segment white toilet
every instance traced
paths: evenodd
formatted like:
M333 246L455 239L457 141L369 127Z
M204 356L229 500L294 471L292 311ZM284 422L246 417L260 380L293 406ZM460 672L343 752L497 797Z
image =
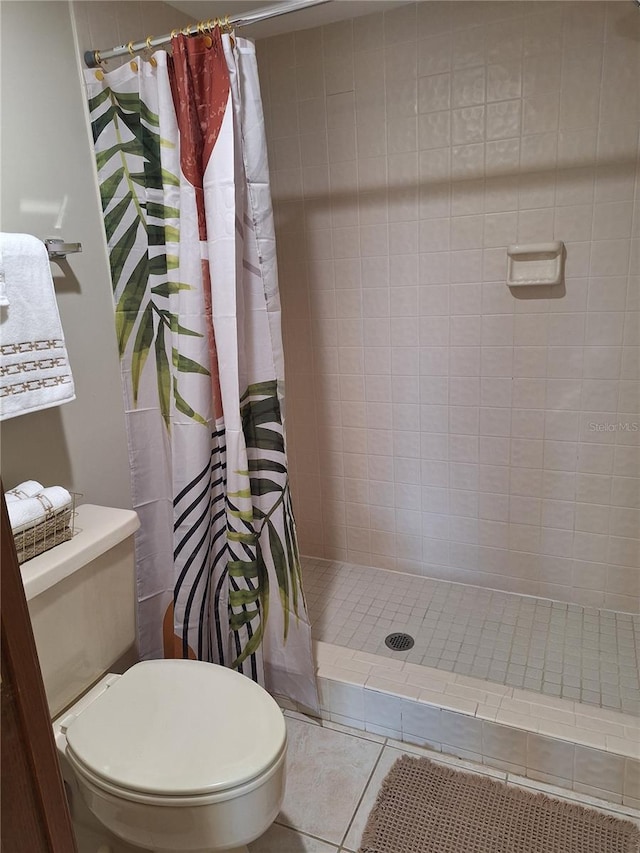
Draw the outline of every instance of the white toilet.
M227 668L192 660L155 660L134 664L121 675L107 673L133 646L135 635L133 534L139 525L135 512L85 505L78 508L75 538L22 565L23 578L64 778L81 853L129 853L140 849L163 853L247 852L246 845L265 832L278 814L284 797L286 732L283 714L269 693L249 679Z

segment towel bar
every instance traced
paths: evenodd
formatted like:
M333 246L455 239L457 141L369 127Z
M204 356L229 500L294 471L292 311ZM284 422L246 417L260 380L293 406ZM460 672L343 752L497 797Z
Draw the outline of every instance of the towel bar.
M65 243L61 238L46 238L44 241L50 260L61 260L66 258L67 254L82 252L82 243Z

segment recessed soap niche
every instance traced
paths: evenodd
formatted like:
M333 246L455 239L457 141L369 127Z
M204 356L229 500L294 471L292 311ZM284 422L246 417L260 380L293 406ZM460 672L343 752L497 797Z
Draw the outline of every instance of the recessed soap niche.
M508 247L507 282L508 287L547 285L556 285L562 283L564 262L564 243L559 241L545 243L512 245Z

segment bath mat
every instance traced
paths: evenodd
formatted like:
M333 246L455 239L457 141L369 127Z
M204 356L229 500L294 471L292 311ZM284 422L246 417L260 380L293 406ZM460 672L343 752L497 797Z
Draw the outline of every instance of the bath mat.
M461 772L421 758L404 756L396 762L383 782L375 805L368 818L359 853L638 853L640 849L640 830L631 822L611 817L594 810L552 799L544 794L530 793L487 777Z

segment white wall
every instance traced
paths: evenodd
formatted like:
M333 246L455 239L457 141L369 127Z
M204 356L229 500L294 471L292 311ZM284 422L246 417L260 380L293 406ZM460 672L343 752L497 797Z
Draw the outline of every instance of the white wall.
M81 501L130 507L129 471L107 259L94 176L93 160L85 120L69 6L67 2L2 2L2 21L2 231L30 233L42 238L55 235L54 226L59 206L66 198L66 210L60 236L83 245L83 254L70 256L64 266L51 265L78 399L61 407L19 417L2 424L2 472L5 488L29 477L49 485L58 483L83 494Z
M304 553L625 610L638 609L640 508L638 432L594 431L590 424L639 423L639 275L638 132L640 117L639 11L629 3L424 2L328 26L258 42L277 221L288 389L288 429L296 513ZM562 239L567 245L566 286L517 295L505 286L507 244Z
M7 488L28 477L50 484L62 484L84 495L80 501L125 507L131 505L128 458L111 295L111 286L92 151L85 115L84 91L80 76L79 53L91 48L109 48L124 41L143 39L150 32L159 34L186 23L184 14L160 2L4 2L0 5L2 50L2 181L1 230L31 233L42 238L55 235L54 226L61 203L66 198L66 211L60 234L65 240L84 244L82 254L69 256L66 264L51 266L78 399L69 404L2 423L2 478ZM74 41L73 18L79 41Z

